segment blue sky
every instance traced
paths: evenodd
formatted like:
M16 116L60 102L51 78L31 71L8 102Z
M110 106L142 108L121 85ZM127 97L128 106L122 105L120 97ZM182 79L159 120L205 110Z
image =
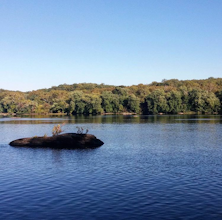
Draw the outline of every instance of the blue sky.
M210 77L222 77L222 0L104 0L37 0L33 1L27 0L0 0L0 88L25 91L47 88L65 83L69 84L87 82L117 85L149 84L153 81L160 81L174 78L182 80L189 79L204 79Z

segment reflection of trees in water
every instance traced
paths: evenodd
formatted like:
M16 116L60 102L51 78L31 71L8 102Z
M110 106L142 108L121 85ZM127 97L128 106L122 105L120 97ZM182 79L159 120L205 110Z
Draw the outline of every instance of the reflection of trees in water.
M0 124L36 124L40 125L41 124L45 124L52 125L50 132L55 124L72 124L95 123L104 124L108 123L112 124L113 123L182 123L222 123L222 116L218 115L135 115L137 116L131 115L99 115L95 116L89 115L90 116L81 115L77 115L68 117L67 116L61 117L57 121L55 117L43 118L39 118L35 119L31 118L0 118Z

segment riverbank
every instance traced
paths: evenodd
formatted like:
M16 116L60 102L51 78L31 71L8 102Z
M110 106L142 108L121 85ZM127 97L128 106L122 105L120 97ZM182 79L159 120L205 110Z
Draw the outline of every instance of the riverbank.
M26 114L10 113L0 113L0 116L6 117L10 116L14 117L25 116L67 116L67 113L48 113L40 114L34 113Z
M0 117L12 117L29 116L70 116L66 113L53 113L37 114L38 113L25 114L7 113L0 113ZM180 112L173 114L161 113L161 112L155 115L221 115L217 112L210 113L204 113L204 114L200 112L188 111L190 112ZM145 114L140 114L129 112L121 112L119 113L106 113L96 114L99 115L135 115L143 115ZM77 114L80 115L86 115L84 114ZM93 114L88 114L91 115ZM73 114L72 116L74 116Z

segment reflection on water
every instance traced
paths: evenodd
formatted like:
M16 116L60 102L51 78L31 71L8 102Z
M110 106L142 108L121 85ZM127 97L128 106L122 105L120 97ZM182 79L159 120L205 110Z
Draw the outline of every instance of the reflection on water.
M99 115L95 116L89 115L91 116L78 115L80 116L65 116L45 118L42 116L28 118L4 117L0 117L0 123L15 124L40 124L69 123L182 123L192 123L193 120L196 123L222 123L222 116L218 115L210 115L212 116L204 115L160 115L162 116L156 115Z
M222 131L221 116L140 116L136 117L119 115L115 116L106 116L35 118L20 118L16 119L0 118L0 127L1 131L0 142L0 219L113 219L221 219L222 215L221 207L222 201ZM76 131L76 126L86 127L94 134L105 143L102 147L92 150L62 150L34 148L15 148L8 145L11 140L18 138L45 134L50 135L54 123L65 123L65 132Z

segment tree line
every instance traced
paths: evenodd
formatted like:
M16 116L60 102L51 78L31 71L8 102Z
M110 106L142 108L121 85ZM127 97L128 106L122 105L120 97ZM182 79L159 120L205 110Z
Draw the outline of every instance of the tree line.
M203 114L222 114L222 78L211 78L213 77L203 80L186 80L182 81L176 79L166 80L162 80L162 82L153 82L150 84L142 84L130 86L116 86L101 84L85 83L68 85L64 84L47 89L43 89L27 92L0 90L0 113L33 114L64 113L69 114L91 114L114 113L121 113L126 112L140 114L170 114L187 113L191 112Z

